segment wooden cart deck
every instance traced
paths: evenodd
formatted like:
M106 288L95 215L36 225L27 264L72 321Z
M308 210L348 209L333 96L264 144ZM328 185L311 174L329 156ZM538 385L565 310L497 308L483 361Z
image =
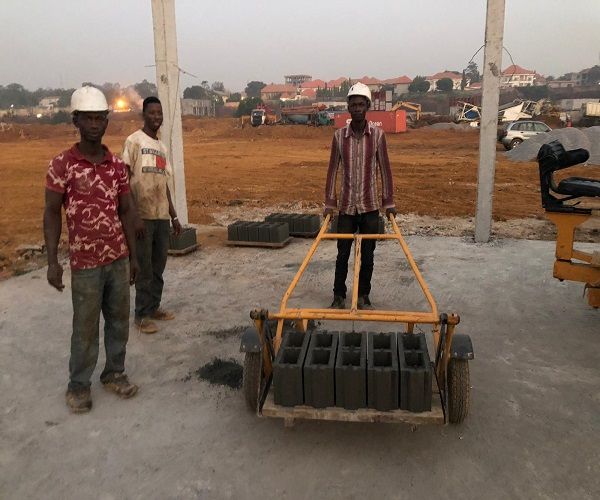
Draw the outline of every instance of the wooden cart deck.
M416 413L404 410L381 411L368 408L364 408L356 410L349 410L337 407L317 408L306 406L287 407L275 405L272 390L268 394L260 414L265 417L283 418L286 426L293 425L294 419L317 420L329 420L351 422L401 423L406 423L415 425L424 424L444 424L444 415L437 385L434 380L431 411Z

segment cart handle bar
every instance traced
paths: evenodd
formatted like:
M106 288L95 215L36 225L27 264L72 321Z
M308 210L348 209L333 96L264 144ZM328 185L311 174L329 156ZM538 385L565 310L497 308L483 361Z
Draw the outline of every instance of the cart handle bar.
M435 324L439 323L439 317L436 304L400 231L393 215L389 215L394 234L370 234L326 233L331 217L328 213L319 232L295 276L284 295L281 302L279 313L269 314L269 319L319 319L389 321L428 323ZM354 283L357 283L361 261L360 256L362 239L397 239L422 290L431 309L430 313L422 312L375 311L372 310L357 312L358 288L354 285L351 309L347 312L335 311L328 309L287 309L287 303L322 239L355 239ZM282 327L277 327L277 339L279 342L282 332Z

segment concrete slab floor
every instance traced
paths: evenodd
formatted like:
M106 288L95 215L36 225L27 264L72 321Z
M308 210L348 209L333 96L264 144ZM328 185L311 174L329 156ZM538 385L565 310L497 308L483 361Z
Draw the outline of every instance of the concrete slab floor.
M477 357L471 364L472 411L464 425L412 428L404 425L303 422L288 430L279 420L261 419L247 412L241 392L213 386L188 375L215 357L243 359L238 351L240 328L250 324L248 312L257 306L275 309L311 242L297 239L284 249L212 248L168 260L164 305L178 315L153 336L141 336L132 326L127 359L128 374L142 387L137 397L124 402L101 390L98 379L104 361L101 353L92 388L94 407L88 416L69 415L64 403L71 322L69 272L64 273L67 287L62 295L48 287L43 269L0 283L0 497L4 499L42 498L59 499L314 498L596 498L600 497L600 311L589 308L578 283L561 283L552 278L553 242L502 239L486 246L450 237L408 237L408 242L442 311L458 312L462 319L458 331L471 334ZM393 241L377 245L372 300L376 307L413 308L423 304L416 284ZM327 241L301 283L295 303L305 306L328 305L331 299L336 244ZM355 325L355 330L391 330L395 325ZM331 325L336 329L351 329L350 325Z

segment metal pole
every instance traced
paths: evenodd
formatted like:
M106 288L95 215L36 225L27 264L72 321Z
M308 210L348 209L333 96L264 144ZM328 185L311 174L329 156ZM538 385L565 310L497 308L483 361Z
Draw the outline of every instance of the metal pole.
M477 203L475 231L475 242L488 242L490 238L492 221L492 206L494 185L496 150L497 124L502 56L505 4L505 0L487 0L483 80L482 110L480 124L480 134Z
M188 217L184 165L181 114L180 89L180 72L178 62L175 11L174 0L152 0L152 6L156 70L156 80L159 97L162 103L164 119L161 129L161 138L168 147L171 163L174 173L172 196L180 223L184 225L188 223Z

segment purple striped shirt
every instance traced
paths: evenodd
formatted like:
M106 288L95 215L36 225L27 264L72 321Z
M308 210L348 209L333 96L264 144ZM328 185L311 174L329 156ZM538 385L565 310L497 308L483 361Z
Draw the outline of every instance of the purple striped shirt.
M387 149L385 135L382 129L367 123L364 133L358 136L353 132L350 124L336 131L333 138L325 192L325 207L335 209L339 209L340 213L355 215L380 209L394 208L393 189L393 182ZM336 194L336 180L340 162L342 166L341 179L341 190L339 198L339 204ZM378 166L381 180L381 204L378 199L377 186Z

